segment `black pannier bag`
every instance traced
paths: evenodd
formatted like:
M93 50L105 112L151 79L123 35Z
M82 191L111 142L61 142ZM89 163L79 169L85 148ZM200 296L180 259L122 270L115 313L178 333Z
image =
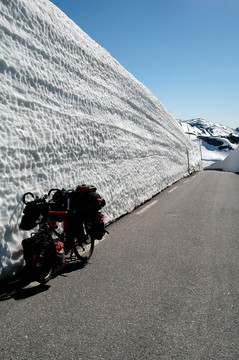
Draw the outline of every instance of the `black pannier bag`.
M23 216L20 225L19 224L20 229L25 230L30 230L32 229L41 223L45 222L48 216L49 211L48 210L48 206L46 202L44 200L40 199L36 199L32 201L27 203L23 211Z
M71 217L70 224L72 232L77 232L78 227L80 223L79 220L82 219L85 225L86 230L88 234L94 236L95 239L101 239L105 233L104 218L103 214L99 211L104 207L106 203L104 199L96 192L96 187L92 185L87 185L83 184L78 186L75 191L70 194L70 207Z
M104 218L103 214L100 212L98 212L95 218L92 223L86 223L87 231L90 235L91 235L96 239L101 240L103 237L106 231L105 232ZM91 228L89 230L89 224L91 225Z
M71 211L78 213L80 213L84 215L89 216L90 213L94 213L98 211L103 207L105 206L105 201L96 191L96 187L92 185L86 185L85 184L77 186L76 190L70 194L70 207Z

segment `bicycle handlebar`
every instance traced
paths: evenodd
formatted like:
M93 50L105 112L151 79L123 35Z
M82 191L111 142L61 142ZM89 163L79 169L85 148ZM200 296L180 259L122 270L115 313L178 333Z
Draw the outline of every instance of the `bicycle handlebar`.
M45 200L50 197L51 194L54 190L54 192L58 192L62 197L64 197L64 193L70 193L74 191L75 190L71 190L65 191L67 190L63 189L62 190L58 188L53 188L49 190L48 194L43 196L42 199ZM33 193L31 192L26 192L23 196L22 200L25 205L27 205L28 202L30 202L30 201L26 201L26 198L29 194L33 199L38 199L38 196L35 197Z

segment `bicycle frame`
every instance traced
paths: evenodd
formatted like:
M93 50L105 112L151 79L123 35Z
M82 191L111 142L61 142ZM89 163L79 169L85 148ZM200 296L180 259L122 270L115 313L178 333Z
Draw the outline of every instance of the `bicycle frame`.
M94 239L91 235L90 237L90 241L91 247L89 256L83 256L79 254L79 246L84 252L85 250L83 243L87 246L87 241L86 241L89 236L87 235L85 231L84 222L83 218L79 220L82 222L82 227L78 233L74 235L71 231L71 226L67 217L65 217L63 221L63 233L59 233L49 219L46 220L46 222L50 228L61 240L65 245L66 247L66 252L70 251L69 250L73 253L75 253L78 259L85 260L89 259L93 252L94 246ZM49 214L67 214L70 212L68 211L49 210Z

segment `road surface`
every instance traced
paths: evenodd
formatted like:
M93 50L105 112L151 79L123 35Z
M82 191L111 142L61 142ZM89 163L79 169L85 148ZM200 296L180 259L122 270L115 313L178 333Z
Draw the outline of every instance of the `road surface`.
M170 359L193 360L235 360L239 359L238 334L238 287L239 176L231 173L204 171L179 181L130 214L122 218L108 227L110 233L96 247L92 258L85 268L70 267L42 287L34 283L22 288L12 287L8 289L8 296L3 296L0 305L0 319L1 359L6 360L28 359L87 360L166 360Z

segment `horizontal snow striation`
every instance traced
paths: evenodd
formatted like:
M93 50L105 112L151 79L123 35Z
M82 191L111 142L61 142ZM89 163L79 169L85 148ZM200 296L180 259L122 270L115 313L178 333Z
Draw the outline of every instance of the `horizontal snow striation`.
M190 171L199 167L199 157L190 140L186 138L180 125L155 96L119 64L111 55L88 36L72 21L48 0L0 0L0 28L1 34L0 75L1 87L0 91L1 137L0 143L1 159L1 199L0 238L3 275L10 269L19 266L19 257L23 233L19 232L17 223L21 215L21 207L15 208L24 192L31 191L41 196L53 187L72 188L83 182L95 184L107 203L104 210L106 222L110 222L123 215L188 173L187 149L190 155Z

